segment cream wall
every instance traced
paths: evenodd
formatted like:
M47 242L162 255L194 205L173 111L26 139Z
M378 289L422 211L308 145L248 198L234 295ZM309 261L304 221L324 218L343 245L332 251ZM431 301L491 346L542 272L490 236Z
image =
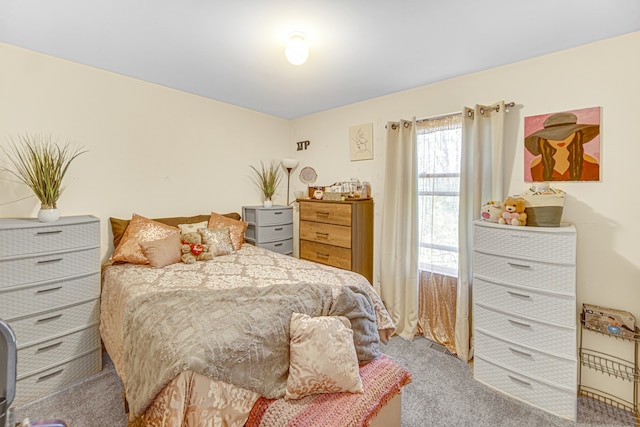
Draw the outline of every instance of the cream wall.
M147 217L159 217L218 212L241 211L241 206L261 203L261 199L250 179L250 166L288 156L289 121L104 71L0 43L0 144L5 145L5 137L25 132L48 133L73 140L90 150L72 163L65 181L66 189L57 204L62 215L91 214L101 218L102 255L106 258L112 249L108 217L130 218L134 212ZM36 216L40 203L33 197L14 203L10 202L33 194L25 187L0 178L0 217ZM286 199L285 189L281 186L276 202ZM0 150L0 163L4 160Z
M485 71L304 117L291 122L292 141L311 140L309 150L297 153L302 165L312 165L318 173L318 183L325 185L351 177L371 182L375 204L375 254L379 254L385 153L385 122L401 119L424 118L461 111L463 105L490 104L498 100L513 101L518 105L507 114L506 161L506 193L515 195L528 188L523 179L523 121L525 116L598 106L602 106L601 159L602 181L597 183L557 183L569 195L562 220L575 223L578 231L577 274L579 304L589 302L631 311L640 319L640 223L636 218L635 210L640 208L640 199L637 195L640 184L639 172L640 146L637 104L640 90L640 32ZM349 126L370 122L374 123L374 161L349 162L348 141ZM379 269L376 261L375 281L378 286ZM296 189L305 188L296 178ZM381 54L381 61L388 60Z

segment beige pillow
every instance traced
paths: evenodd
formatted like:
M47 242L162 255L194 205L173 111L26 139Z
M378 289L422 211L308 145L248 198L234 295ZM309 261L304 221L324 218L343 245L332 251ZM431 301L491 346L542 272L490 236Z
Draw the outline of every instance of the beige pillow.
M181 234L178 228L163 224L135 214L133 214L132 218L127 227L119 244L116 248L110 259L115 262L127 262L137 264L148 264L149 260L145 256L139 243L157 240L165 238L172 234Z
M178 224L178 226L181 230L181 234L185 234L191 232L198 232L198 230L202 228L206 228L208 225L208 221L203 221L198 223Z
M234 252L233 244L232 244L229 227L217 228L219 229L201 228L198 231L202 237L202 243L209 246L210 253L214 256L228 255Z
M349 320L342 316L333 316L311 317L305 314L293 313L290 322L290 365L287 383L285 399L298 399L311 394L342 392L362 393L363 389L356 352L353 339L353 332L350 328Z
M246 222L237 220L212 212L208 224L208 228L218 228L229 227L230 229L231 238L234 250L240 250L244 240L244 236L248 223Z
M180 262L182 254L181 251L181 243L180 234L175 233L163 239L146 242L140 242L139 244L142 249L143 253L148 260L151 267L156 268L161 268L168 265Z

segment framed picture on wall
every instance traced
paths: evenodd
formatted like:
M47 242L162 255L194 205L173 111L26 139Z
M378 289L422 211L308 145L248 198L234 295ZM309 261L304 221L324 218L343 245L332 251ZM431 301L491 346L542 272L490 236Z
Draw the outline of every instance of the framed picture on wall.
M600 133L601 107L595 107L582 109L525 117L524 130L525 139L524 162L524 182L571 181L600 181Z
M349 133L350 143L350 161L369 160L373 159L373 123L369 123L350 127Z

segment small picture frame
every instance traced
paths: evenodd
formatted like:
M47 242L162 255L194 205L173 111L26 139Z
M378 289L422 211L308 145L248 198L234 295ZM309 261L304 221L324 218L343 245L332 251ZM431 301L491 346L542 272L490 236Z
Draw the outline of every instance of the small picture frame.
M373 159L373 123L368 123L350 127L349 131L350 151L350 161L370 160Z

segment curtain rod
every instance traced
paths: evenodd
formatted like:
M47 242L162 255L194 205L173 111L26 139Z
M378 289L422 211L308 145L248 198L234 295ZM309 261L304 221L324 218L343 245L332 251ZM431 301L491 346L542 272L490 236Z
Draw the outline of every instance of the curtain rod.
M486 112L494 110L497 112L501 109L500 108L499 104L494 104L496 105L488 106L482 106L479 108L479 112L482 116ZM474 110L470 108L466 108L465 107L467 116L473 119L474 115ZM515 106L515 102L511 101L513 102L506 103L504 104L505 108L505 112L508 112L508 108L511 108Z

